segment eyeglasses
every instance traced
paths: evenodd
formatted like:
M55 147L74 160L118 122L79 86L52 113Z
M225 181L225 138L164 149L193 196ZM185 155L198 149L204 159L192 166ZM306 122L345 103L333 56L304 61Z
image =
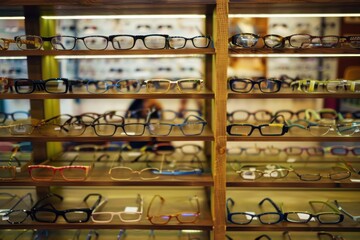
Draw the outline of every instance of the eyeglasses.
M316 219L322 224L336 224L342 222L344 219L344 215L340 213L341 212L327 202L321 201L309 201L310 206L315 210L315 205L319 205L319 204L330 209L332 211L318 212L316 214Z
M325 91L335 93L349 93L353 92L355 93L360 92L360 80L328 80L324 81L316 80L299 80L292 82L290 85L293 91L298 90L298 91L307 92L323 92Z
M307 34L294 34L284 38L284 44L287 40L291 47L298 48L303 48L316 46L315 47L331 48L339 46L340 38L340 36L331 35L323 36L314 36Z
M23 36L18 36L14 37L14 39L18 48L22 50L36 50L41 49L41 48L43 44L42 38L40 36L30 35L21 35Z
M275 165L240 165L240 169L235 168L235 164L231 164L232 169L243 179L246 180L256 180L265 177L279 179L284 178L288 176L289 172L294 171L290 168L286 168L281 166ZM259 170L259 168L261 169L263 170Z
M332 168L332 172L325 175L322 175L319 173L312 174L308 173L301 174L297 171L294 168L294 173L298 176L300 180L305 181L319 181L323 178L329 178L329 179L337 181L346 179L351 177L351 173L348 168L347 168L340 166L333 166Z
M9 48L11 43L16 43L14 39L0 38L0 50L8 50Z
M141 88L144 83L144 80L128 79L125 79L116 81L108 80L89 80L87 83L86 88L89 93L95 93L97 94L104 93L113 88L117 91L119 92L128 93L135 93L139 92Z
M139 170L134 170L131 168L122 166L114 167L115 166L111 167L108 173L109 174L111 179L117 181L121 181L128 180L132 179L135 174L136 177L136 175L142 180L153 180L159 178L159 176L154 174L154 172L156 172L160 171L159 169L155 168L144 168L138 171Z
M261 40L262 38L264 45L264 47L273 48L283 48L283 37L282 37L278 35L270 34L272 35L266 35L262 37L258 35L250 33L241 33L239 34L233 35L233 36L229 38L229 41L232 46L243 48L254 48L257 44L260 38Z
M197 175L202 174L204 170L203 169L200 159L196 156L195 155L191 161L193 164L196 160L197 165L196 167L192 166L189 164L177 164L176 161L171 161L169 165L172 167L168 169L164 169L164 163L166 160L166 154L163 154L160 166L160 169L156 171L153 171L154 174L161 175L171 175L175 176L192 175ZM148 166L150 166L150 163L148 163Z
M274 207L276 211L274 212L265 212L258 214L254 214L247 212L232 212L230 211L230 207L232 207L236 204L232 198L228 198L226 202L227 216L227 220L231 223L239 225L243 225L251 223L253 219L257 219L263 224L274 224L278 223L282 221L284 216L283 215L279 207L269 198L264 198L264 199L260 201L258 205L261 206L264 202L268 202Z
M305 109L301 109L301 110L295 112L291 110L279 110L274 113L273 116L282 115L283 115L286 120L292 120L295 116L298 119L305 119Z
M349 45L350 47L355 48L360 48L360 38L357 36L341 36L340 39L341 43L345 43Z
M44 42L50 42L52 47L56 50L73 50L76 46L77 41L82 40L85 46L88 50L103 50L107 48L108 44L108 37L99 35L87 36L83 37L65 36L61 36L43 37L31 35L23 35L15 37L15 40L19 49L26 50L38 50L42 48Z
M15 179L16 175L17 172L21 171L21 164L16 155L20 148L19 146L15 146L12 150L10 157L7 163L7 166L0 166L0 180L8 180ZM15 161L17 162L17 166L13 166L11 162Z
M96 209L98 209L105 203L109 200L105 199L104 202L100 203L98 207L94 209L94 210L91 216L92 221L96 223L109 223L113 221L114 216L118 216L121 221L124 222L136 222L140 221L143 213L143 199L139 193L137 197L136 201L139 206L134 207L130 207L130 206L125 207L124 211L116 212L101 212Z
M281 136L288 132L290 127L287 124L275 123L272 122L276 121L276 118L273 118L270 123L266 124L255 125L249 124L243 123L245 124L231 124L227 125L226 129L228 134L232 136L250 136L256 128L257 129L258 129L261 136Z
M354 221L359 222L360 220L360 216L355 216L349 213L349 211L345 210L343 206L341 206L338 200L334 200L334 202L338 210L343 213L349 217Z
M111 118L115 119L115 121L107 122L102 122L102 120L109 121L110 117L106 118L107 115L104 115L93 121L95 122L90 125L92 127L94 131L97 136L114 136L117 131L119 128L122 130L121 135L134 136L140 136L144 134L147 123L135 122L129 123L125 123L125 118L121 116L117 115L111 115Z
M150 202L147 211L147 218L150 222L151 223L157 225L162 224L166 224L173 218L174 218L180 223L192 223L196 222L199 218L200 214L200 205L198 197L196 195L191 198L189 198L190 204L192 199L196 201L196 211L182 212L177 213L173 214L159 215L150 215L150 211L154 202L156 198L159 198L161 202L161 206L164 204L165 200L162 196L158 195L154 195L154 196Z
M12 119L10 120L15 121L27 119L30 117L30 112L22 111L17 111L10 113L0 112L0 123L6 123L4 122L8 119Z
M322 136L326 135L330 132L335 132L338 134L336 135L345 136L351 136L355 134L360 132L360 122L340 123L337 124L332 121L326 121L328 122L323 121L325 122L320 122L316 124L312 124L307 127L307 128L311 135L316 136Z
M12 90L13 82L14 82L13 79L5 77L0 77L0 93L7 93L9 89Z
M339 146L332 146L325 149L330 152L332 155L341 156L346 156L350 153L351 153L355 156L359 156L360 154L360 147L354 146L355 147Z
M180 36L170 36L169 38L168 36L169 47L173 49L180 49L185 47L188 41L191 41L193 47L198 48L208 48L211 42L211 38L208 36L197 36L190 38L188 38Z
M239 93L249 93L251 90L256 89L255 86L258 85L258 89L263 93L275 93L280 91L282 83L280 80L274 79L261 79L255 80L243 78L239 78L233 77L228 79L228 81L231 91Z
M112 44L113 48L119 50L128 50L134 48L136 41L140 39L143 43L146 48L149 49L164 49L168 47L168 40L169 35L157 34L150 34L148 35L110 35L108 40L112 42Z
M92 207L88 208L78 208L62 210L58 210L50 203L48 203L43 205L39 204L48 199L54 197L62 201L63 197L59 195L55 194L49 195L42 199L38 201L32 209L31 212L33 219L39 222L54 223L56 222L59 216L62 216L66 222L71 223L81 223L86 222L89 220L92 213L96 206L98 206L102 198L103 197L99 194L92 193L87 195L83 200L83 202L87 202L89 198L95 197L96 199Z
M56 174L56 172L59 172L62 178L67 181L84 181L88 176L91 169L91 166L76 165L72 166L68 166L56 167L48 165L31 165L29 166L28 167L29 173L31 177L34 181L49 181L53 180Z
M175 86L179 92L184 93L199 92L203 87L203 80L201 79L185 78L187 79L179 79L175 80L165 79L151 79L145 80L146 88L147 92L152 93L166 93Z
M227 114L228 121L232 123L237 122L246 121L251 117L249 116L253 116L256 121L270 121L272 118L272 113L266 110L258 110L254 112L250 112L245 110L237 110Z
M186 118L185 118L183 122L179 124L161 122L153 120L152 121L151 118L147 124L148 129L151 135L166 136L168 136L171 132L174 126L175 127L179 127L180 130L182 134L186 136L190 136L201 135L207 123L204 119L198 116L194 115L190 115Z
M291 146L283 149L284 152L289 156L298 156L304 154L302 153L307 153L307 155L312 156L323 156L325 153L324 149L321 147L301 147Z
M24 209L16 209L20 204L24 204L24 205L29 208L33 205L33 201L32 194L30 193L28 193L23 196L8 210L3 214L2 212L2 220L5 221L5 219L8 223L13 224L19 224L25 221L28 217L29 216L31 216L31 211ZM26 201L27 197L30 201L30 205L26 204Z
M240 155L244 153L245 155L250 156L257 156L261 154L262 152L267 156L275 156L279 155L282 151L283 150L272 146L271 146L264 148L257 147L256 144L254 147L250 147L246 148L238 147L227 148L227 154L230 155Z
M19 79L14 79L14 81L15 91L19 94L28 94L32 93L36 90L44 91L48 93L56 93L54 94L67 93L69 90L69 80L64 78L52 78L54 79L41 80Z
M302 211L295 211L285 212L284 215L284 220L288 222L295 223L307 223L311 221L312 219L316 219L319 223L324 224L335 224L339 223L343 221L344 217L341 213L340 215L337 210L332 206L326 202L316 201L312 201L308 202L312 205L312 204L319 203L323 204L332 210L332 212L308 213L310 212Z
M330 233L326 232L318 232L317 235L318 239L321 240L344 240L346 239L341 236L339 235L334 235Z

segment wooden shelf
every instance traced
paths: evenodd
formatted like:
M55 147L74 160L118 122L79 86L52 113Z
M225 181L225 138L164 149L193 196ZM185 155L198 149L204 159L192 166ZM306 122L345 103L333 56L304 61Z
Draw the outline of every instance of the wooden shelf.
M0 182L2 186L68 186L136 186L204 186L208 187L213 186L213 181L212 177L210 173L205 173L200 175L174 176L168 176L160 175L158 179L152 180L142 180L138 177L134 177L130 180L118 181L112 180L108 174L109 168L105 170L99 170L95 169L85 181L66 181L56 177L55 180L49 181L33 181L27 172L23 172L22 174L17 174L16 179L7 181L1 180Z
M104 55L109 56L134 55L134 57L141 55L148 55L149 57L155 55L161 55L158 57L166 57L166 55L211 55L215 54L215 50L212 48L208 48L206 49L174 49L176 50L171 49L153 50L144 49L124 50L97 50L99 51L93 50L63 50L65 51L57 50L12 50L0 51L0 56L35 56L75 56L78 58L82 58L78 56L86 56L88 57L92 55L99 56ZM147 56L141 56L143 58Z
M214 93L206 89L198 93L181 93L177 91L171 91L167 93L146 93L146 90L141 90L140 92L131 94L123 93L112 90L105 93L99 94L91 94L85 91L82 87L81 92L77 92L77 90L74 90L74 93L59 94L41 93L21 94L11 93L1 94L0 99L75 99L79 98L84 99L151 99L155 98L160 99L180 99L184 98L199 99L214 99Z
M261 179L252 181L250 180L242 180L240 177L231 175L232 176L227 176L227 187L236 187L249 188L258 187L281 188L314 188L314 189L318 188L325 189L323 188L339 189L343 188L354 189L360 189L360 182L352 182L348 179L339 181L326 180L314 181L303 181L293 178L275 179L274 180L268 179ZM354 177L354 179L360 180L359 178Z
M328 0L287 0L283 1L279 0L272 0L268 1L262 0L229 0L229 10L231 14L242 14L240 13L248 14L279 14L283 13L287 14L292 13L292 14L301 13L354 13L354 9L359 9L360 5L359 1L353 0L348 0L341 2L334 1Z
M281 49L259 48L252 48L244 49L238 48L240 49L229 49L229 56L232 57L236 57L236 54L240 54L243 58L242 54L245 54L253 56L252 54L269 54L269 58L273 54L301 54L301 57L307 57L307 53L312 55L317 54L346 54L360 54L360 49L350 48L303 48L299 49L293 48L294 49L288 48Z
M18 142L25 141L41 142L45 141L64 142L68 141L73 142L80 142L113 141L135 141L133 142L140 141L213 141L214 137L212 132L209 126L206 126L202 134L197 136L190 136L178 135L173 134L168 136L154 136L146 134L142 136L136 136L130 137L125 135L121 136L117 135L110 137L97 136L94 134L85 134L76 137L72 136L66 136L62 137L52 136L30 135L15 136L13 135L4 136L0 136L0 141L14 141Z
M360 231L360 225L356 223L349 223L351 222L343 223L338 224L319 224L315 223L307 224L299 224L281 223L272 225L260 224L238 225L232 224L228 224L226 228L228 232L229 231L258 231L262 232L267 231L342 231L340 232L347 231Z
M243 137L229 136L227 138L228 141L276 141L286 142L284 141L291 142L313 141L320 142L356 142L360 141L360 137L353 137L331 136L326 136L320 137L304 136L306 137L298 136L289 136L286 135L282 136L276 136L272 137L268 136L247 136Z
M360 98L360 94L358 93L332 93L328 92L320 93L304 93L296 91L293 92L291 91L282 90L276 93L263 93L256 91L249 93L237 93L233 92L230 90L228 90L228 98L231 99L258 99L279 98L283 98L302 99L306 98L310 99L317 98L335 98L339 99L346 98Z
M144 220L139 223L130 223L126 224L119 221L114 221L114 223L100 224L102 223L92 223L90 219L90 223L77 223L73 224L67 223L40 223L36 222L27 224L0 224L0 229L143 229L174 230L180 230L184 229L193 230L201 230L210 231L214 228L211 219L202 219L197 222L193 224L174 224L170 223L165 225L154 225L150 224L147 220Z

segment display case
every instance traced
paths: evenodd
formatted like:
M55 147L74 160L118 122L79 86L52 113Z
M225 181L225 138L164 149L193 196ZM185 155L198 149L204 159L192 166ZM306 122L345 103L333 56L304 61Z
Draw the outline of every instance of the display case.
M256 165L279 164L299 171L319 170L321 176L328 176L329 172L324 166L331 168L339 159L333 156L322 156L309 159L276 155L247 156L230 153L229 147L248 148L255 146L262 148L282 148L286 145L306 147L333 145L337 144L359 146L359 132L350 137L332 135L315 137L305 134L302 128L284 136L262 136L256 133L250 136L231 136L227 135L228 112L240 107L249 110L255 106L256 110L263 106L275 111L285 102L295 100L297 108L322 107L324 102L345 99L359 99L360 93L308 93L285 91L274 93L251 93L241 94L230 91L228 87L229 67L234 59L260 59L264 62L275 57L312 58L316 62L329 56L338 59L358 59L360 51L356 48L260 49L229 49L229 38L232 32L231 21L233 13L240 17L255 17L262 14L313 14L322 13L335 14L358 13L359 1L348 1L337 3L330 1L228 1L147 1L64 1L51 2L43 1L8 1L0 4L0 16L24 16L26 35L51 36L56 28L56 17L63 16L81 19L100 14L105 18L103 26L96 26L96 33L108 28L105 17L125 16L130 19L147 15L156 15L166 23L167 15L173 14L187 17L196 14L204 18L205 34L212 37L212 46L204 48L150 50L146 49L114 50L54 50L47 46L40 50L22 50L16 49L0 50L1 61L19 57L26 57L28 79L44 79L60 77L62 72L79 68L72 78L90 77L95 74L101 78L107 62L92 65L91 69L78 65L74 59L96 59L135 58L140 60L136 64L140 66L162 59L165 64L176 58L200 58L203 64L204 89L195 93L184 93L173 91L166 93L121 93L114 91L98 94L90 94L85 87L75 93L52 93L36 92L29 94L20 94L9 92L0 94L2 100L29 100L31 117L35 119L46 119L61 113L61 109L69 107L64 99L71 101L85 100L99 104L103 99L115 104L121 100L128 101L136 99L161 99L165 101L193 99L203 101L202 114L207 123L201 135L185 136L179 132L165 136L116 134L112 136L99 136L91 132L78 136L25 134L12 135L1 131L0 142L32 142L32 164L38 166L48 160L56 167L64 160L72 159L72 152L63 153L65 144L86 144L116 142L152 143L157 142L199 143L203 148L200 159L206 170L199 175L162 176L151 179L139 178L141 173L134 171L131 179L114 179L109 172L117 155L95 163L90 174L83 182L57 177L50 180L33 179L26 169L19 170L15 179L0 180L3 192L10 192L21 196L31 191L36 201L51 191L64 197L65 201L58 206L62 209L81 206L82 200L88 193L100 193L106 198L133 198L138 194L144 195L144 209L140 222L121 222L115 217L113 222L89 222L71 223L59 219L56 223L33 221L29 218L18 224L9 224L4 218L0 225L1 234L21 235L48 234L49 239L65 239L56 235L76 237L80 239L99 234L99 239L112 239L126 234L126 239L147 239L154 236L158 239L211 239L220 240L228 238L239 239L254 239L263 233L274 238L295 239L317 239L317 234L324 231L351 239L359 238L359 223L346 216L344 222L337 224L321 224L313 221L301 224L282 222L275 224L263 224L256 222L249 224L235 224L228 221L229 197L234 200L233 211L260 213L257 203L268 196L285 211L314 211L307 203L312 200L335 200L356 202L359 198L359 176L352 172L352 177L337 181L323 177L317 181L302 181L293 171L284 179L241 179L234 169L239 164ZM169 203L164 210L172 216L168 224L153 224L147 219L153 195L160 195ZM175 216L180 212L195 211L194 196L199 200L200 215L197 221L183 222L177 221ZM155 156L154 161L156 169L163 167L163 156ZM105 206L104 211L119 211L113 203ZM64 21L59 27L71 31L71 22ZM144 162L129 165L141 169L148 167ZM356 168L357 157L345 159ZM88 167L93 163L81 153ZM61 58L69 62L60 64ZM190 206L185 200L191 199ZM88 157L93 160L92 152ZM182 200L187 204L179 204Z

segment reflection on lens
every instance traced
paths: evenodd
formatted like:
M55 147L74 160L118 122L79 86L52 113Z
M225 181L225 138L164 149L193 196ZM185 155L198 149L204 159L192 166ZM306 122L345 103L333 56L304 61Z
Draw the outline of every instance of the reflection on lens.
M88 217L88 216L87 212L81 211L82 210L78 210L76 211L66 212L64 217L65 217L68 222L83 222L87 221Z
M266 46L272 48L282 48L283 46L283 38L281 36L277 35L268 35L264 37L264 41Z
M51 39L51 45L52 45L54 49L59 50L71 50L75 48L76 42L76 38L71 36L56 36Z
M297 35L292 35L289 40L290 44L290 46L298 48L300 48L306 43L311 43L311 36L309 35L295 34Z
M54 170L52 168L48 167L42 167L38 166L34 168L31 168L30 173L32 178L39 180L49 180L53 178L54 174Z
M308 222L311 218L312 217L311 214L304 212L291 212L287 214L287 216L286 220L290 222L299 223L304 223Z
M194 37L193 39L193 43L196 48L204 48L208 47L210 43L210 39L206 37L198 36L200 37Z
M107 38L103 36L89 36L84 38L84 43L86 47L90 50L103 50L107 48L108 42Z
M265 93L269 93L276 92L280 90L280 84L272 80L266 79L262 80L261 79L259 86L260 86L260 90Z
M145 36L144 41L144 45L149 49L164 49L166 46L166 37L164 36Z
M18 93L24 93L22 94L31 93L34 89L34 85L32 80L26 79L18 79L16 80L15 81L15 87Z
M169 80L163 79L154 79L152 80L147 80L146 85L147 83L147 90L150 92L158 92L163 93L168 91L170 87L171 83Z
M143 80L133 80L129 79L127 80L121 80L116 82L116 89L121 92L134 93L139 92L141 88Z
M15 39L18 47L23 50L37 50L41 48L43 43L43 42L40 36L28 35L22 35L24 36L20 36Z
M233 125L231 128L230 134L235 135L244 136L248 136L252 130L252 126L244 125Z
M104 93L110 88L113 86L113 82L109 80L98 81L96 80L89 80L86 86L88 92L91 93Z
M191 223L196 221L198 216L196 213L188 212L189 213L184 212L180 214L177 217L178 221L184 223Z
M268 124L270 125L261 126L260 130L262 135L282 135L283 131L283 125L281 124Z
M128 36L124 35L122 36L117 36L112 39L112 42L114 49L123 49L121 50L131 49L134 45L135 44L134 37L132 36Z
M234 80L230 80L230 87L232 91L242 93L246 93L252 90L252 86L253 88L252 81L248 79L232 79Z
M187 40L183 37L170 37L169 40L169 46L174 49L179 49L185 47L186 41Z
M70 181L74 181L85 180L87 176L87 173L86 168L82 167L68 167L70 168L66 168L62 169L62 174L64 178L65 179Z
M178 80L177 83L180 89L179 90L183 92L197 92L201 90L202 86L202 81L199 79L184 79L182 80Z
M202 132L204 128L204 125L202 123L196 122L186 122L182 127L182 131L184 135L200 135Z
M51 79L53 80L49 80L45 81L45 88L47 92L52 93L66 93L68 87L67 80L61 79Z
M259 216L259 219L262 223L267 224L273 224L279 222L280 218L280 215L278 214L265 213L265 214Z
M247 224L251 222L253 218L253 216L249 214L243 213L235 213L237 214L232 214L231 217L231 221L237 224Z

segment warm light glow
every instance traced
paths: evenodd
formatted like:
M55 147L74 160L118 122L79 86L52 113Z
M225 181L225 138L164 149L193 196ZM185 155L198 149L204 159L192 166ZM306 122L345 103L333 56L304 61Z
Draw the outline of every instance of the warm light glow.
M166 54L155 54L153 55L63 55L55 56L55 59L61 60L62 59L105 59L124 58L181 58L196 58L194 57L200 58L204 58L204 56L199 54L191 54L193 55L185 54L178 54L174 55Z
M267 18L271 17L276 18L280 18L307 17L359 17L360 15L359 13L306 13L302 14L229 14L229 18L251 18L249 17L256 18Z
M25 60L28 58L26 57L21 56L17 57L13 56L15 57L0 57L0 60Z
M80 16L82 15L70 16L42 16L43 19L50 19L54 20L61 19L142 19L155 18L159 19L180 18L189 18L194 19L194 18L198 19L202 18L201 19L205 18L205 15L192 14L194 15L188 14L190 15L86 15Z
M271 58L271 57L275 58L288 57L286 58L307 57L359 57L360 55L358 54L305 54L307 53L299 54L273 54L269 53L271 54L230 54L230 57L239 57L246 58L263 57L267 57Z
M6 17L0 17L0 20L23 20L26 18L23 16L10 16Z

